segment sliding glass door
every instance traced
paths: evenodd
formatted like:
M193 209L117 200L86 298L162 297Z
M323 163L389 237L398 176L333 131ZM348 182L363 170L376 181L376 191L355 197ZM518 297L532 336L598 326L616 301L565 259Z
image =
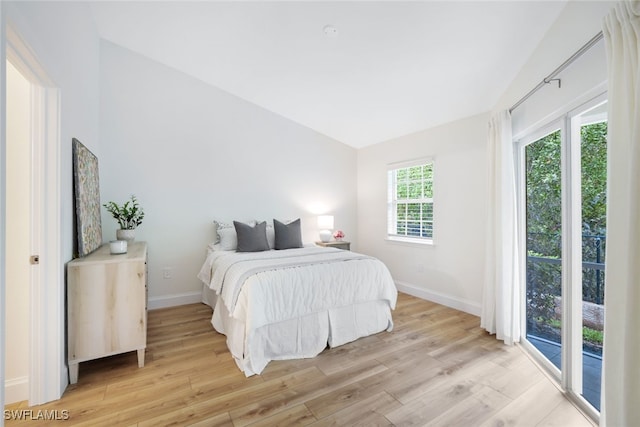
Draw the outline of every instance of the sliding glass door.
M580 169L581 209L580 216L581 270L580 303L582 312L578 322L580 340L579 345L582 351L582 377L580 394L599 411L600 403L602 360L602 349L604 325L604 275L606 239L606 223L607 145L606 141L607 131L607 117L606 104L600 104L572 118L572 141L579 141L580 149Z
M559 119L551 125L521 140L521 194L522 236L526 250L525 269L524 316L523 323L526 334L525 346L532 350L570 393L583 403L586 409L596 414L600 409L600 393L604 315L604 276L606 237L606 136L607 132L606 99L596 99Z
M527 339L560 371L562 364L561 356L562 346L562 311L560 307L562 299L562 164L562 129L554 129L549 133L545 134L525 146L524 151L525 156L526 210L526 321Z

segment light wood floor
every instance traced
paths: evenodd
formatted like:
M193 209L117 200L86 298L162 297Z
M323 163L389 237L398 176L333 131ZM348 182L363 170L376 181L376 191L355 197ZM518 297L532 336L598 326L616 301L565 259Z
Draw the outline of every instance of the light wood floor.
M31 422L35 425L146 426L180 425L219 426L331 425L344 426L425 425L446 426L592 426L517 346L507 347L479 328L479 318L406 295L400 294L397 309L394 313L395 329L326 351L314 359L271 362L260 376L245 378L236 367L226 347L225 338L213 331L210 323L211 309L204 305L196 304L149 312L148 341L145 368L138 369L135 352L80 364L79 383L69 387L60 400L31 409L34 415L40 410L68 411L69 419L55 423ZM7 406L14 410L28 407L23 403ZM26 424L9 420L7 426Z

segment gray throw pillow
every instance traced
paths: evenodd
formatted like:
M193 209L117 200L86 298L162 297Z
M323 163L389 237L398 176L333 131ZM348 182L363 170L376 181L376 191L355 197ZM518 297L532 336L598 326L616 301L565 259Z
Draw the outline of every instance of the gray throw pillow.
M257 223L254 227L251 226L242 222L234 221L234 226L236 230L237 238L237 252L256 252L270 250L267 239L266 232L266 222Z
M280 250L282 249L299 248L303 247L301 235L301 224L299 218L287 224L285 224L274 219L275 239L275 249Z

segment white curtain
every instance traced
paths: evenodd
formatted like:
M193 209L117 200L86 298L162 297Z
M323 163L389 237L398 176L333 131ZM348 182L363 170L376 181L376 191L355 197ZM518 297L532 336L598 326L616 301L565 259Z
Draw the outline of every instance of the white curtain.
M608 130L608 197L605 302L605 328L604 339L601 426L640 426L640 90L640 1L625 1L617 4L605 18L603 30L607 54L608 72L609 125Z
M486 239L486 267L481 316L481 327L509 345L520 340L520 270L517 219L516 175L514 149L512 138L511 116L508 110L492 115L489 123L488 140L489 183L488 194L488 202L489 206Z

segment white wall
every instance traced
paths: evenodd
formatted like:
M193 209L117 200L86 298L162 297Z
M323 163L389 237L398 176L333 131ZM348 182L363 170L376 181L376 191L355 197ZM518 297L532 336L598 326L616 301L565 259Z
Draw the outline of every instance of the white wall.
M98 125L99 91L99 39L89 7L81 2L22 2L6 2L7 18L25 41L33 50L45 71L61 91L61 139L62 143L61 162L62 217L61 232L63 239L63 259L68 260L72 258L75 245L75 239L73 202L71 141L74 137L78 139L99 157L100 153Z
M517 76L495 106L494 111L508 109L598 33L602 30L602 20L615 3L608 1L574 1L569 2ZM601 41L592 48L558 76L563 81L560 89L555 81L542 88L512 113L514 132L514 136L533 130L606 90L607 69L604 43Z
M488 115L482 114L358 150L358 238L360 251L377 257L387 264L400 290L473 313L479 313L484 273L484 239L486 202L486 134ZM387 219L387 164L414 159L422 157L433 157L435 161L434 190L434 246L397 243L385 240Z
M3 12L7 21L31 49L44 71L61 94L60 115L60 138L61 142L60 161L61 180L60 185L60 212L61 258L65 261L72 259L75 240L73 202L71 141L74 136L79 139L99 156L98 108L99 82L99 41L88 5L78 2L3 2ZM49 369L45 373L47 378L41 379L45 387L45 398L51 400L59 397L68 383L65 354L66 344L64 295L65 291L64 277L49 278L58 296L47 309L56 316L56 325L61 325L54 338L47 334L47 338L57 340L58 344L56 354L49 354L45 356L60 362L59 368L53 372ZM3 32L1 43L5 43L5 36Z
M29 263L30 249L30 214L31 175L30 171L31 155L30 125L31 105L31 85L11 64L7 62L7 90L6 101L7 105L6 152L7 157L6 172L7 189L6 194L7 211L5 219L10 226L6 231L5 240L7 249L6 256L6 294L7 304L4 313L8 325L5 344L6 352L5 380L6 388L6 404L28 399L29 383L29 359L24 356L29 354L29 329L30 267Z
M484 237L486 206L486 132L487 114L472 117L363 149L358 152L358 218L360 250L378 257L388 265L401 290L477 314L481 303L485 256ZM429 247L392 243L384 240L386 229L386 164L426 156L436 156L436 245ZM592 2L570 1L526 64L496 105L494 111L509 108L590 39L601 30L601 20L612 6L612 2ZM532 130L603 91L606 80L606 60L602 41L558 76L562 79L562 88L558 89L556 83L546 86L513 112L514 130L516 134Z
M113 200L122 204L132 193L137 196L146 213L143 224L137 229L137 239L149 243L149 286L150 308L199 300L202 287L196 276L204 260L206 247L213 239L212 220L277 219L302 218L304 241L318 240L315 214L325 211L334 215L336 228L344 229L348 239L356 236L356 150L186 75L104 40L101 47L101 146L100 166L102 203ZM103 210L103 237L105 241L115 239L116 222ZM171 268L172 279L163 279L163 268Z

